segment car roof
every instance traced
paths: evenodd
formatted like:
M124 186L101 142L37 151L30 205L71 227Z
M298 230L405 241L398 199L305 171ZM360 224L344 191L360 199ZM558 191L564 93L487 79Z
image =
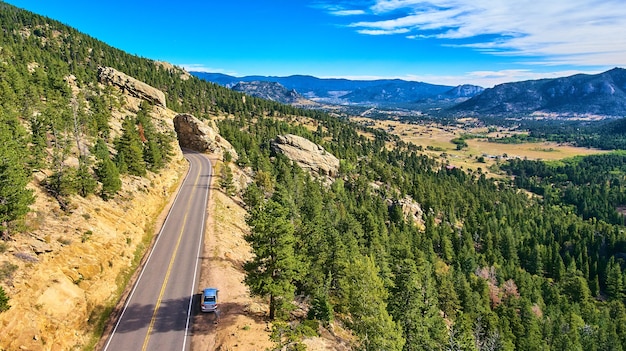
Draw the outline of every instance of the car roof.
M206 288L203 290L203 294L206 295L216 295L218 291L218 289L216 288Z

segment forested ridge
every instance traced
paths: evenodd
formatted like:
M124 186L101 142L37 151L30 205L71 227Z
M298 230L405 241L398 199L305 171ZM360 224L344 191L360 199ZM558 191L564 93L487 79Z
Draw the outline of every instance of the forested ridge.
M38 187L65 211L72 212L71 196L99 196L106 200L115 197L122 187L121 177L143 177L149 172L159 172L170 161L174 138L174 132L158 124L150 117L154 107L144 103L134 112L124 106L125 99L118 89L98 82L98 66L109 66L146 82L166 93L168 106L173 110L193 113L204 119L211 113L284 114L297 111L290 107L249 97L244 99L242 94L202 81L173 66L128 54L52 19L36 15L0 1L0 241L11 240L13 233L25 230L22 220L34 201L33 191L26 186L32 184ZM113 126L113 113L128 112L117 131ZM0 311L9 308L8 298L0 285ZM2 272L2 280L12 275ZM6 245L2 244L0 250L6 250ZM303 110L302 114L314 114Z
M626 154L622 151L615 151L609 154L574 158L556 162L549 162L515 159L503 164L501 168L514 177L515 184L519 187L526 189L542 196L547 203L554 204L570 205L574 207L579 215L586 219L595 218L603 220L610 223L624 225L624 219L623 210L626 203L625 179L626 169Z
M560 143L570 144L580 147L595 148L605 150L626 150L626 118L609 118L599 121L558 119L554 120L544 119L533 119L523 115L516 115L511 118L502 118L505 116L481 116L480 120L486 125L496 125L528 132L528 134L518 134L511 137L494 138L489 140L494 142L511 143L521 143L545 140Z
M551 125L551 123L543 123L539 122L529 123L529 129L531 136L557 142L567 142L582 147L593 147L607 150L618 149L626 149L626 132L625 125L626 121L623 117L618 119L612 119L596 122L580 122L576 121L557 125Z
M624 346L625 332L616 320L624 319L622 258L625 247L623 228L596 219L584 220L569 207L556 205L531 197L504 183L496 183L479 172L470 174L458 169L451 169L415 152L414 147L397 143L394 150L385 149L386 136L380 132L374 140L359 136L351 126L339 123L304 136L320 141L333 140L323 145L330 151L343 156L342 178L328 188L313 180L280 156L271 161L263 135L298 131L280 122L263 119L256 121L224 121L220 127L238 149L245 144L250 166L259 173L271 172L272 177L259 176L256 185L249 187L246 198L251 212L252 243L261 245L270 233L283 233L288 240L282 245L286 251L275 253L275 269L289 271L289 280L277 282L282 297L298 292L311 296L315 302L310 315L324 319L345 318L363 341L365 349L573 349L615 349ZM400 199L405 194L411 195L424 209L425 230L406 221L399 207L390 206L384 199ZM249 283L261 294L269 294L256 266L249 267L256 279ZM288 308L277 301L276 314ZM270 210L275 214L270 222L263 214ZM293 253L296 262L279 259ZM379 340L371 335L384 335Z
M480 171L470 172L448 166L419 153L419 148L376 130L364 130L320 112L306 111L242 95L192 77L184 79L181 69L167 69L153 61L125 54L59 23L0 3L0 101L2 166L0 170L0 211L5 236L20 228L8 225L22 216L32 198L25 188L35 169L52 169L52 176L44 184L58 201L65 201L67 194L115 196L115 186L104 192L104 180L116 180L115 172L138 175L164 167L168 152L162 146L171 135L151 131L147 105L123 123L124 134L111 138L109 122L111 107L121 102L113 91L97 88L97 66L111 66L166 92L168 108L206 118L214 112L234 116L218 121L222 136L231 142L240 157L236 163L252 172L255 181L243 192L251 230L247 237L256 257L245 264L251 293L268 298L276 341L297 340L298 334L315 333L315 324L339 321L351 329L358 338L357 350L623 350L626 346L625 274L626 236L619 222L598 212L584 215L564 201L554 201L554 197L530 196L509 181L488 179ZM331 185L306 173L285 158L270 151L270 141L279 134L295 133L322 145L341 160L340 174ZM60 167L78 140L84 140L94 156L74 169ZM305 296L311 307L306 322L287 324L295 295ZM421 226L407 218L396 201L409 195L424 210ZM586 183L609 182L616 168L586 167ZM291 122L293 116L310 117L318 128L311 130ZM143 136L155 143L136 143L139 124L148 132ZM82 94L73 94L66 78L72 74ZM55 152L43 157L44 145ZM7 194L18 194L14 203Z
M18 191L32 178L27 174L43 170L48 173L42 184L50 195L56 198L63 207L67 208L68 197L74 194L85 196L96 193L104 198L114 196L120 188L120 174L143 176L149 171L156 172L165 165L171 156L171 143L174 139L173 131L164 131L148 117L153 107L148 104L142 104L139 112L129 115L122 126L120 135L113 135L111 123L113 110L120 110L124 101L119 91L110 86L98 84L98 66L109 66L145 82L165 92L169 109L193 113L205 119L210 112L243 113L250 115L273 113L279 114L294 113L295 108L249 97L200 80L173 66L128 54L53 20L24 11L0 1L0 114L4 138L12 141L2 146L7 147L5 161L22 160L22 162L7 162L7 172L14 181L12 205L5 206L5 219L0 231L4 235L8 235L7 225L22 215L31 200L28 191ZM78 167L68 167L70 157L78 160ZM316 113L303 111L303 115Z

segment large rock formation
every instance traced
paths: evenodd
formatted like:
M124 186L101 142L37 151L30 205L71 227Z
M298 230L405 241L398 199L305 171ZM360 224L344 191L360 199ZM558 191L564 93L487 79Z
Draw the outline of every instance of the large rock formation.
M154 105L166 108L166 103L165 94L161 91L149 85L110 67L98 67L98 73L99 81L104 84L111 84L121 88L123 92L126 92L135 97L148 101Z
M422 229L424 225L423 218L423 211L420 204L415 201L411 196L407 195L403 198L394 200L390 199L387 200L389 206L395 207L399 207L401 210L405 219L405 220L412 221L416 225Z
M276 152L280 152L290 159L298 164L303 169L314 173L318 175L334 177L338 173L340 162L335 156L329 153L322 147L312 142L305 138L294 135L289 134L285 135L279 135L271 144L272 149Z
M185 148L200 152L207 152L218 154L221 158L226 152L230 153L234 161L238 160L238 155L230 143L219 135L219 131L213 122L211 127L204 122L189 114L180 114L174 117L174 127L177 134L180 146Z

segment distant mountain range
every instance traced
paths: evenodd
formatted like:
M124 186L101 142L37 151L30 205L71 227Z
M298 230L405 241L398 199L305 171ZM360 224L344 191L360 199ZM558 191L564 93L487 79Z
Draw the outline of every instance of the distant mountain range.
M483 91L482 87L466 85L456 87L395 79L369 80L325 79L302 75L297 75L285 77L261 76L254 76L236 77L218 73L189 72L199 78L262 98L275 95L277 87L276 85L264 85L258 82L270 82L280 84L285 90L294 92L306 99L322 104L369 106L383 108L410 108L426 102L430 103L437 102L457 103L465 100ZM263 91L264 87L275 92ZM283 102L284 101L272 98L272 100ZM243 83L255 83L253 84L239 84Z
M253 76L237 77L217 73L189 72L198 77L255 96L288 104L315 107L315 103L353 106L376 107L382 109L405 109L419 111L437 110L443 113L464 116L531 116L535 114L547 114L565 118L586 115L595 115L613 117L626 117L626 69L615 68L596 75L579 74L563 78L532 80L501 84L488 89L472 85L448 86L401 80L374 80L366 81L342 79L322 79L310 76L299 75L284 77Z
M615 68L608 71L594 75L579 74L562 78L533 80L511 83L501 84L486 90L470 99L451 108L450 111L462 114L486 115L547 113L561 116L576 115L595 115L621 117L626 116L626 70L621 68Z
M290 90L286 88L279 83L266 81L253 81L249 82L241 81L231 87L232 90L238 91L253 96L268 100L279 102L284 104L295 105L305 100L299 93L294 90Z

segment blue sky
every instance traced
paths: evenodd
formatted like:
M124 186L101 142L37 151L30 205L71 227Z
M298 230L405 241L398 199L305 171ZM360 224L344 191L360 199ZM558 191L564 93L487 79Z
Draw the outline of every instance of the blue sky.
M504 82L563 76L579 73L596 73L615 67L626 67L626 3L622 0L353 0L336 1L316 0L180 0L176 1L110 0L105 2L78 0L7 0L11 4L60 21L122 50L148 58L166 61L189 69L237 75L270 75L283 76L296 74L357 79L396 78L450 85L469 83L488 87Z

